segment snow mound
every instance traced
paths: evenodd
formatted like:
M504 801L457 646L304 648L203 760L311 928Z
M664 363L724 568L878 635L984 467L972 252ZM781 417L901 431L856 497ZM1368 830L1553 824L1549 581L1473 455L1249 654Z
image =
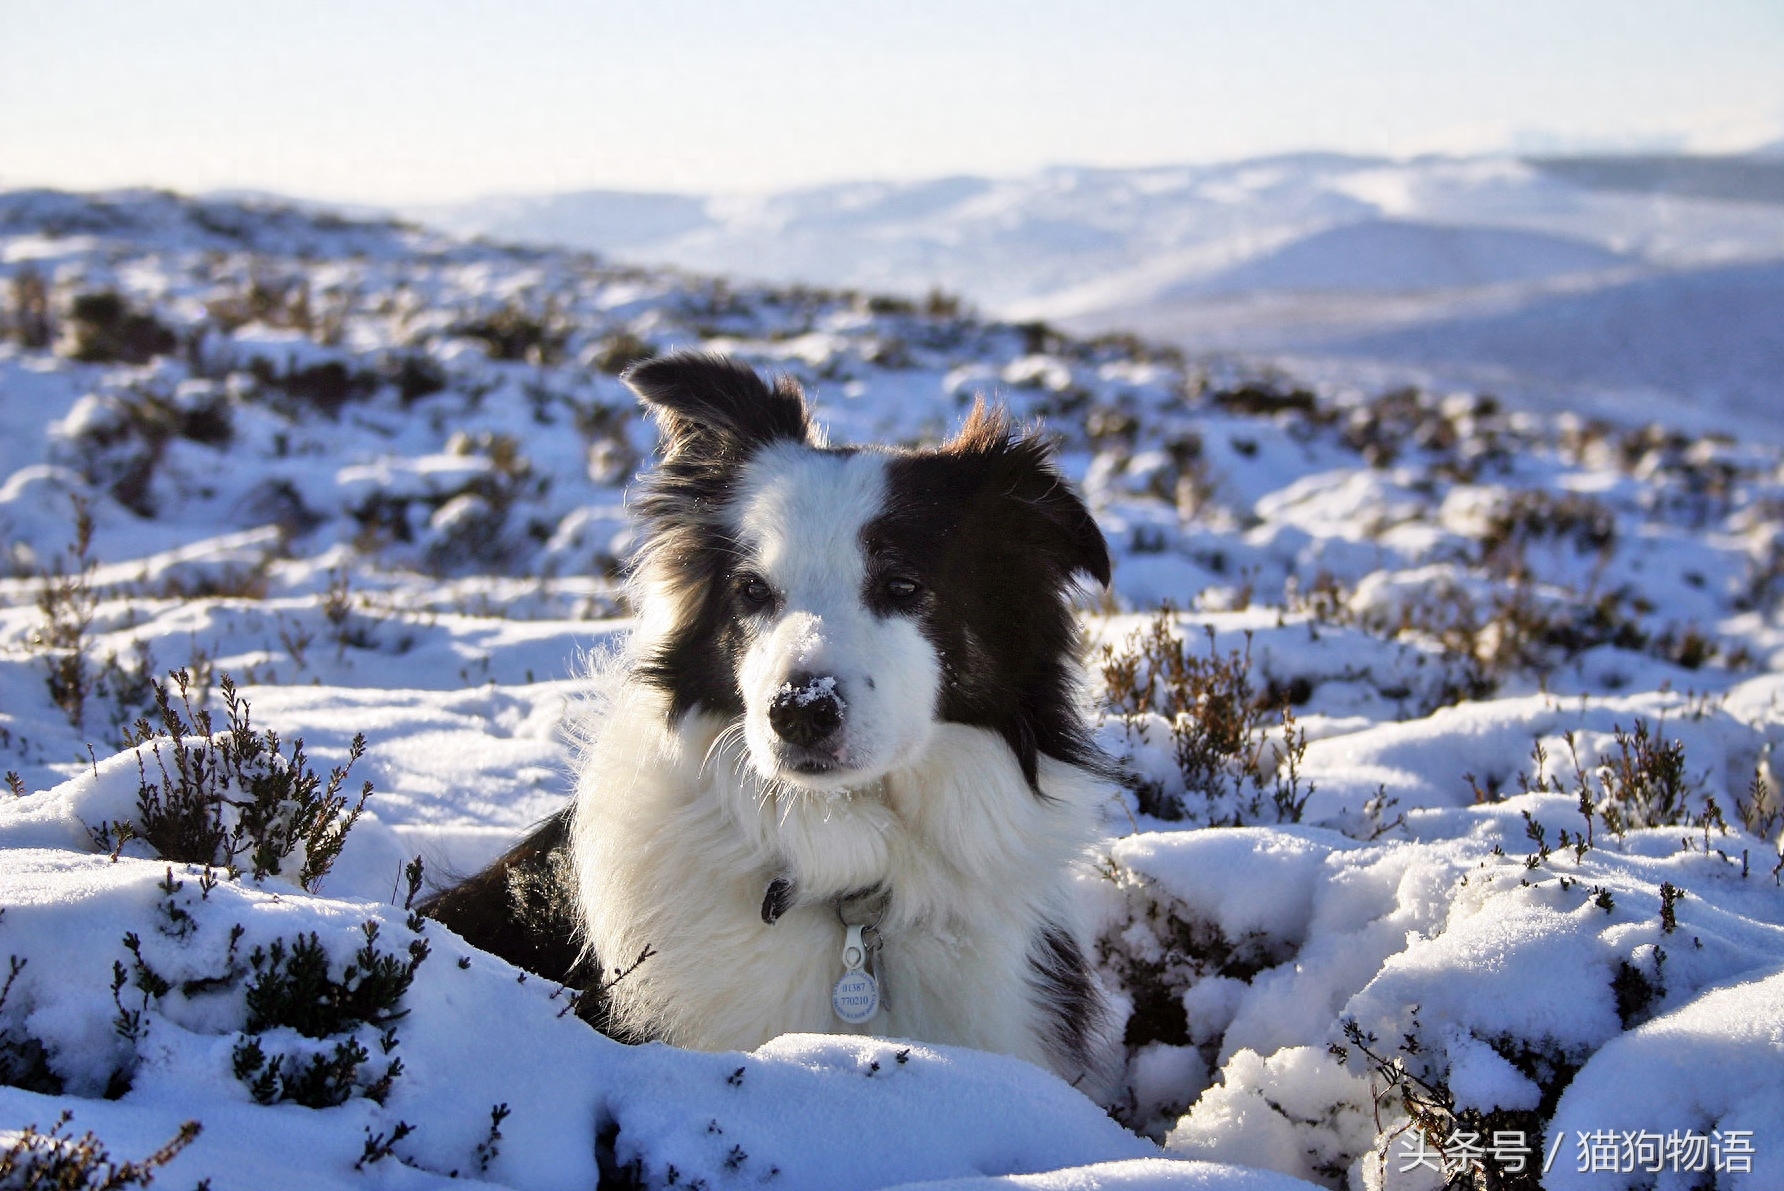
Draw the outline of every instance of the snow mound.
M1583 1068L1557 1107L1555 1130L1572 1141L1585 1136L1588 1146L1614 1132L1619 1174L1638 1163L1634 1154L1624 1156L1625 1138L1633 1132L1650 1151L1639 1160L1642 1169L1680 1164L1667 1150L1664 1138L1689 1133L1712 1141L1721 1153L1702 1153L1685 1162L1686 1170L1730 1169L1724 1177L1732 1187L1776 1186L1784 1177L1784 1157L1769 1143L1784 1133L1784 979L1777 973L1708 991L1696 1001L1656 1019L1607 1044ZM1563 1166L1552 1185L1558 1188L1600 1185L1586 1172ZM1751 1155L1735 1169L1728 1168L1743 1134Z
M772 1180L788 1188L873 1188L903 1182L1055 1170L1157 1153L1060 1081L1016 1059L876 1039L786 1037L748 1055L699 1055L660 1046L623 1048L564 1014L563 994L395 907L314 898L276 882L261 888L225 881L207 889L195 867L15 848L0 879L0 946L23 961L0 1020L8 1040L30 1039L42 1048L46 1078L75 1100L78 1125L99 1130L119 1150L189 1117L206 1123L204 1135L166 1172L169 1179L208 1177L217 1188L351 1186L367 1139L419 1121L381 1164L404 1170L398 1185L426 1185L419 1175L476 1174L501 1186L551 1188L592 1186L599 1159L637 1171L651 1185L705 1179L712 1187ZM343 1102L326 1108L260 1103L240 1068L267 952L314 934L335 972L370 945L409 955L411 943L429 946L393 1018L313 1041L284 1025L254 1031L268 1051L306 1056L351 1036L369 1055ZM0 1088L0 1110L14 1120L52 1119L58 1101L16 1088ZM488 1140L491 1108L506 1105L497 1155L484 1164L476 1146ZM374 1078L393 1058L402 1064L380 1100ZM113 962L134 969L114 1000Z

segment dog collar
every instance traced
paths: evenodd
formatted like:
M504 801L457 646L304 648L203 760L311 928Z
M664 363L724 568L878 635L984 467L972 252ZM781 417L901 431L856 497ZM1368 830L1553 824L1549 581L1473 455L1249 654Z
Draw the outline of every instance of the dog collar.
M764 924L774 925L792 904L795 890L792 880L784 875L777 875L770 882L766 889L761 908L761 917Z
M890 902L890 891L880 884L831 898L831 904L844 931L841 955L843 974L832 988L832 1008L837 1017L848 1026L860 1026L870 1021L884 1008L889 1008L876 960L884 942L879 928ZM782 873L772 878L765 890L760 912L764 923L773 926L796 901L796 885L790 877Z
M846 927L858 924L876 931L883 919L890 901L890 890L880 883L830 898L840 922ZM797 901L797 886L789 875L782 873L773 877L765 888L759 916L765 925L774 925Z

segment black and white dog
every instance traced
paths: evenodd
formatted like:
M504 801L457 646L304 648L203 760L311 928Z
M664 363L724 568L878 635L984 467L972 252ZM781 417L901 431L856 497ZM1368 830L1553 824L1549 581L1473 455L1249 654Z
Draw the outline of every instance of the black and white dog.
M603 1025L614 1033L703 1049L751 1048L785 1032L868 1032L1008 1052L1078 1080L1097 1067L1105 1021L1073 895L1106 800L1105 765L1082 720L1077 627L1067 597L1078 573L1108 583L1111 559L1094 520L1051 463L1046 446L980 405L946 445L921 452L827 445L792 380L766 384L752 369L716 356L681 353L636 366L626 379L660 421L663 457L635 498L644 538L631 581L640 619L625 654L605 667L599 711L585 719L576 803L488 871L436 898L428 910L475 942L557 979L591 982L588 948L610 968L653 953L605 994Z

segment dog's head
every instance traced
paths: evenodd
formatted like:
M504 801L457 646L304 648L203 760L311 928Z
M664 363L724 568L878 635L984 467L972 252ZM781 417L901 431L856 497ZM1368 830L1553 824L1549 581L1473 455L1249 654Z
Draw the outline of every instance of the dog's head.
M1013 430L1003 415L977 407L956 437L936 450L909 451L826 446L811 425L801 389L784 376L771 387L747 366L716 356L680 353L636 366L625 379L657 416L663 435L662 460L641 485L637 505L646 537L636 570L649 627L639 674L668 693L672 720L698 709L741 724L751 764L765 778L813 790L854 789L921 758L939 722L993 729L1007 741L1032 786L1040 753L1075 763L1096 760L1074 691L1076 628L1067 597L1076 573L1110 581L1108 548L1088 511L1053 466L1042 440Z

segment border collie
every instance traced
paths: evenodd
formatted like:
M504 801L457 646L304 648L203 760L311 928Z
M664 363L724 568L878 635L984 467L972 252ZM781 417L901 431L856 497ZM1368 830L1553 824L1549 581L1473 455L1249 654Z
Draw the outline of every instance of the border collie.
M601 973L649 956L604 989L601 1023L610 1033L702 1049L750 1049L786 1032L868 1032L1010 1053L1096 1087L1106 1021L1072 890L1098 832L1107 769L1082 720L1077 626L1067 599L1079 573L1109 583L1110 554L1089 512L1051 463L1046 444L978 404L953 440L928 451L828 445L796 385L717 356L681 352L634 367L625 378L661 424L663 457L635 494L643 541L630 580L639 618L626 653L605 665L598 709L582 723L580 776L574 805L485 872L435 898L426 909L474 942L553 978L602 988Z

